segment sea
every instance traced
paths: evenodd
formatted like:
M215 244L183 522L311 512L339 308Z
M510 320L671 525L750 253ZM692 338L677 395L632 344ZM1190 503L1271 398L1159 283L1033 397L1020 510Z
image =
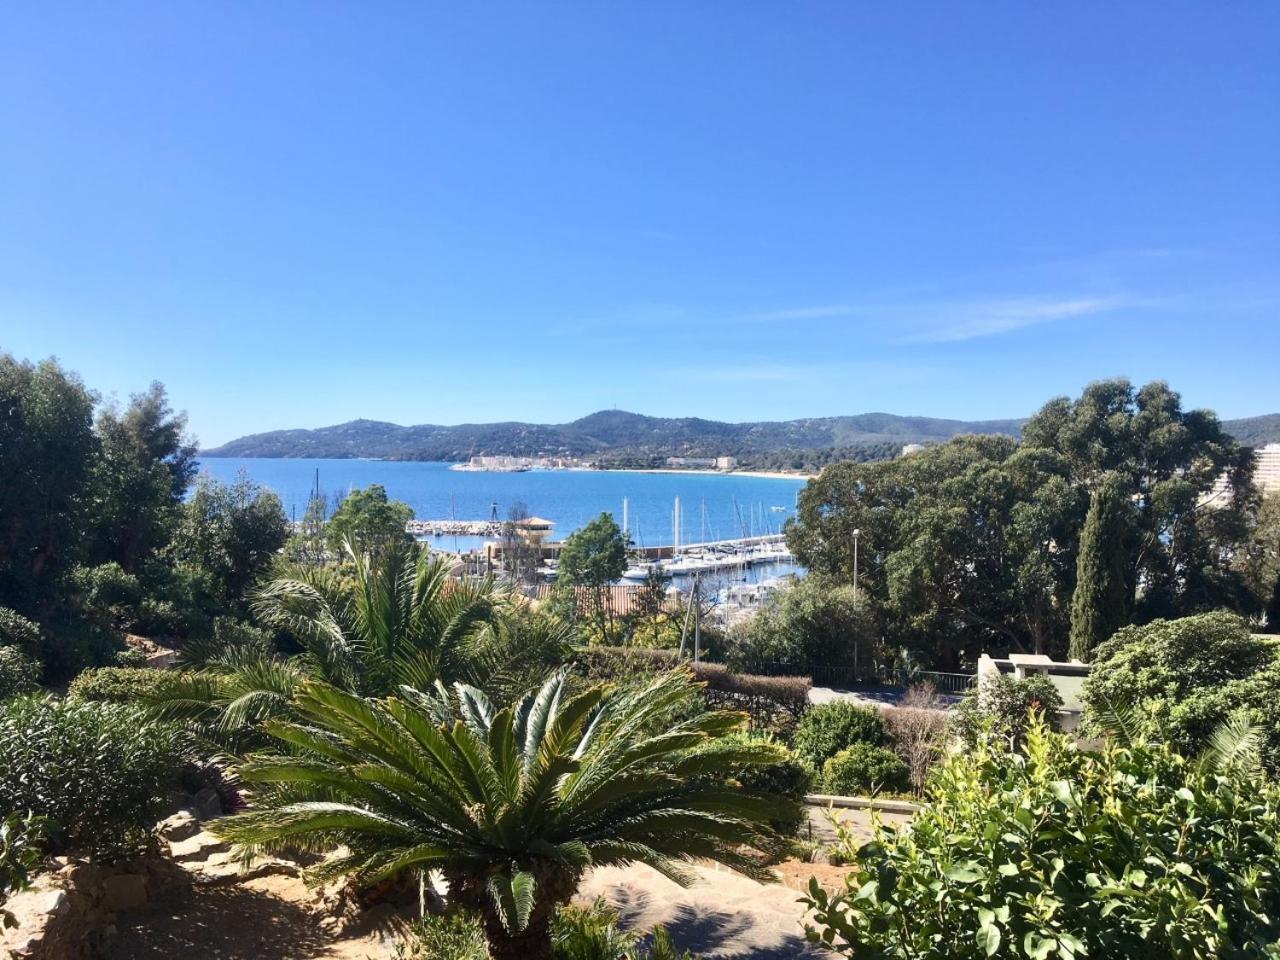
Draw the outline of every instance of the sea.
M514 505L522 504L529 514L554 522L553 536L560 540L606 510L621 524L625 498L630 536L638 546L662 546L674 543L674 500L681 499L680 543L687 544L780 532L785 521L794 514L798 494L806 481L800 478L720 474L631 471L533 470L522 472L453 471L448 463L341 459L208 458L201 461L202 470L223 481L233 481L240 472L278 494L290 519L302 518L318 475L320 491L330 499L375 483L383 485L390 497L408 503L418 519L488 520L495 515L504 520ZM444 537L431 540L442 549L465 550L480 546L482 538ZM792 572L781 565L770 574Z

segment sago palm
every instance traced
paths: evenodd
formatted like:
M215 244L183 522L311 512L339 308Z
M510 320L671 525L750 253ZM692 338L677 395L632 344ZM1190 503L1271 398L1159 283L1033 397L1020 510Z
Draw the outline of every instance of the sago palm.
M731 778L730 770L778 762L778 748L723 737L744 722L741 713L711 712L678 722L668 722L698 691L684 673L672 673L632 691L597 687L572 695L562 673L511 705L496 709L480 690L460 684L450 693L440 684L429 694L406 688L399 697L368 701L323 683L306 682L296 696L297 722L272 721L266 729L292 752L252 757L239 773L256 791L254 810L220 822L216 831L250 851L302 845L345 849L320 875L349 874L370 885L410 871L443 870L451 897L483 919L491 955L498 960L544 960L552 955L550 924L557 908L571 898L585 869L594 865L644 863L682 884L691 880L686 864L695 857L713 860L758 879L771 879L748 851L773 849L779 841L766 824L779 814L778 799L750 793Z

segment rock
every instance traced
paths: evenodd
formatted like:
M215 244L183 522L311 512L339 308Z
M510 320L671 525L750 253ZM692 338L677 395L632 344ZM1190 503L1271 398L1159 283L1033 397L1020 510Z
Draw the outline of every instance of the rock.
M202 820L215 818L222 815L222 807L221 800L217 792L213 788L207 787L197 792L193 799L196 815Z
M274 858L259 858L247 867L242 867L239 861L219 854L209 858L208 862L191 864L189 868L193 879L197 885L215 887L232 885L268 876L299 876L301 871L297 864Z
M147 903L147 879L146 875L129 873L110 876L103 881L103 905L106 910L113 913L123 910L139 908Z
M174 859L185 865L204 861L214 854L224 853L230 849L230 843L219 838L208 832L201 832L187 839L171 843L170 851Z
M168 841L178 841L188 839L201 831L200 821L190 811L181 810L159 823L157 829L160 835Z

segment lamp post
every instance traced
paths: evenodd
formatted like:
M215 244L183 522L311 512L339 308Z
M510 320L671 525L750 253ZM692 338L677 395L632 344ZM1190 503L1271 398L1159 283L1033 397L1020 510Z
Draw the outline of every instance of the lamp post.
M853 537L853 589L855 604L858 600L858 540L860 533L860 529L856 528L852 531Z

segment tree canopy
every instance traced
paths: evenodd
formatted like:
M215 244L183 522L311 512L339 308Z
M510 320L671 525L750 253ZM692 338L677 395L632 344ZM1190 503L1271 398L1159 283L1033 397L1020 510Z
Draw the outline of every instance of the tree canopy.
M854 530L859 530L859 586L889 648L943 669L971 665L982 651L1066 654L1083 531L1098 489L1104 486L1113 512L1127 515L1123 535L1113 532L1084 565L1089 572L1104 569L1127 589L1126 618L1142 622L1157 616L1182 615L1224 606L1254 614L1260 605L1234 555L1252 529L1259 499L1251 484L1252 455L1224 433L1216 417L1208 411L1183 411L1177 394L1158 381L1138 389L1123 379L1090 384L1078 399L1051 400L1025 426L1021 443L1005 436L965 436L888 462L832 465L801 492L797 515L787 527L788 543L799 560L811 570L844 583L852 583ZM1215 485L1225 474L1228 493L1216 492ZM1113 624L1104 617L1095 643ZM1098 588L1092 574L1087 589Z
M406 530L406 525L414 516L412 508L403 502L390 499L382 484L372 484L366 488L353 491L343 500L326 525L326 539L332 555L342 556L345 542L351 542L358 550L376 553L411 539Z

